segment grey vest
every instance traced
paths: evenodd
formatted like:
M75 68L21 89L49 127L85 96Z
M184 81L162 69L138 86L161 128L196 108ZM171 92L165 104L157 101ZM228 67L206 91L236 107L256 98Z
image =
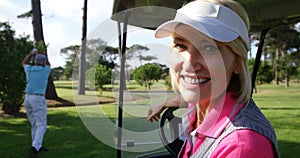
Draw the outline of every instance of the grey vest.
M261 112L260 110L255 104L253 100L250 100L249 104L242 107L238 113L234 118L226 127L219 137L217 138L206 137L203 143L199 148L194 154L189 157L192 158L209 158L217 146L223 139L224 138L232 132L236 130L241 130L245 129L249 130L253 130L269 139L273 146L274 155L278 157L279 158L280 157L277 144L276 136L274 130L269 122ZM191 138L187 138L190 139L191 141Z

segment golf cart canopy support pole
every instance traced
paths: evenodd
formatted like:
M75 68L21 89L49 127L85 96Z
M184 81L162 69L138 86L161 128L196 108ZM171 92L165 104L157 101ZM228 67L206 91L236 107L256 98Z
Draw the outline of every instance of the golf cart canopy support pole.
M259 67L260 62L263 49L264 41L265 41L265 37L267 33L270 29L271 28L266 28L268 29L264 29L261 33L258 47L255 60L251 77L252 86L251 93L251 97L253 93L253 89L255 88L255 83Z
M130 12L127 12L124 19L123 28L123 33L121 30L120 24L118 21L119 40L119 48L120 66L120 81L119 96L118 113L118 117L117 121L118 125L117 132L117 158L121 158L121 150L122 136L123 118L123 101L124 91L126 87L125 78L125 73L126 49L127 30L129 15L130 17ZM122 42L122 46L121 44Z

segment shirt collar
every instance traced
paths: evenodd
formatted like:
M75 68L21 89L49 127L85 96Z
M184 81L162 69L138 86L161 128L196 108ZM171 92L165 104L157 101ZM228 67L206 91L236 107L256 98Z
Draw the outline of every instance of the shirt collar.
M240 104L237 104L236 102L231 96L232 93L228 93L218 101L212 108L203 121L199 127L192 132L192 134L199 134L203 136L214 137L212 138L217 138L228 124L234 117L240 109L241 108ZM196 107L192 109L196 110ZM194 114L190 113L195 116L195 111ZM191 118L188 119L191 120Z

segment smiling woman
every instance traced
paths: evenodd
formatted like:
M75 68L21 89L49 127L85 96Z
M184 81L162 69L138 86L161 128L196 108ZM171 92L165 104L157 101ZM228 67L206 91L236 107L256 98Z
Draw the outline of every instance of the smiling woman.
M173 88L178 94L176 105L180 105L181 98L188 103L188 108L182 119L185 137L185 142L177 157L275 157L279 157L276 136L274 130L271 125L258 108L255 103L251 98L251 83L250 74L247 65L247 53L249 50L249 44L248 32L250 24L247 14L240 4L231 0L197 0L187 4L178 10L174 19L164 23L157 28L155 34L157 38L172 36L172 40L170 58L170 70ZM149 108L148 119L151 121L159 116L161 106L153 105ZM168 100L163 106L169 106Z
M227 49L224 45L218 44L213 40L205 35L186 25L181 25L179 24L176 28L172 36L174 40L172 45L173 49L170 54L171 58L170 64L172 73L177 74L176 78L180 81L172 81L177 82L180 93L185 101L191 103L198 103L200 98L200 105L208 105L209 100L212 98L216 98L225 91L226 87L229 83L231 74L233 73L238 73L238 68L235 61L235 57L233 53ZM184 35L189 39L187 39L180 35ZM222 80L217 79L222 77Z

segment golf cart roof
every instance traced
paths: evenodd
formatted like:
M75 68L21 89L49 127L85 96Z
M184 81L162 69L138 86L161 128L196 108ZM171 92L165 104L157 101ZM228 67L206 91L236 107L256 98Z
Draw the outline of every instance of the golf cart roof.
M136 9L132 12L129 19L128 24L131 25L148 29L155 29L162 23L171 19L173 19L176 13L175 10L179 8L184 4L192 0L115 0L114 2L112 19L120 22L124 22L124 14L117 14L124 11L129 11L134 8ZM250 20L251 24L251 28L250 32L259 32L267 28L269 28L283 24L294 24L300 21L300 0L236 0L245 8L248 13ZM170 8L170 12L166 13L166 8ZM155 7L146 7L148 6L157 6ZM165 7L164 9L161 7Z

